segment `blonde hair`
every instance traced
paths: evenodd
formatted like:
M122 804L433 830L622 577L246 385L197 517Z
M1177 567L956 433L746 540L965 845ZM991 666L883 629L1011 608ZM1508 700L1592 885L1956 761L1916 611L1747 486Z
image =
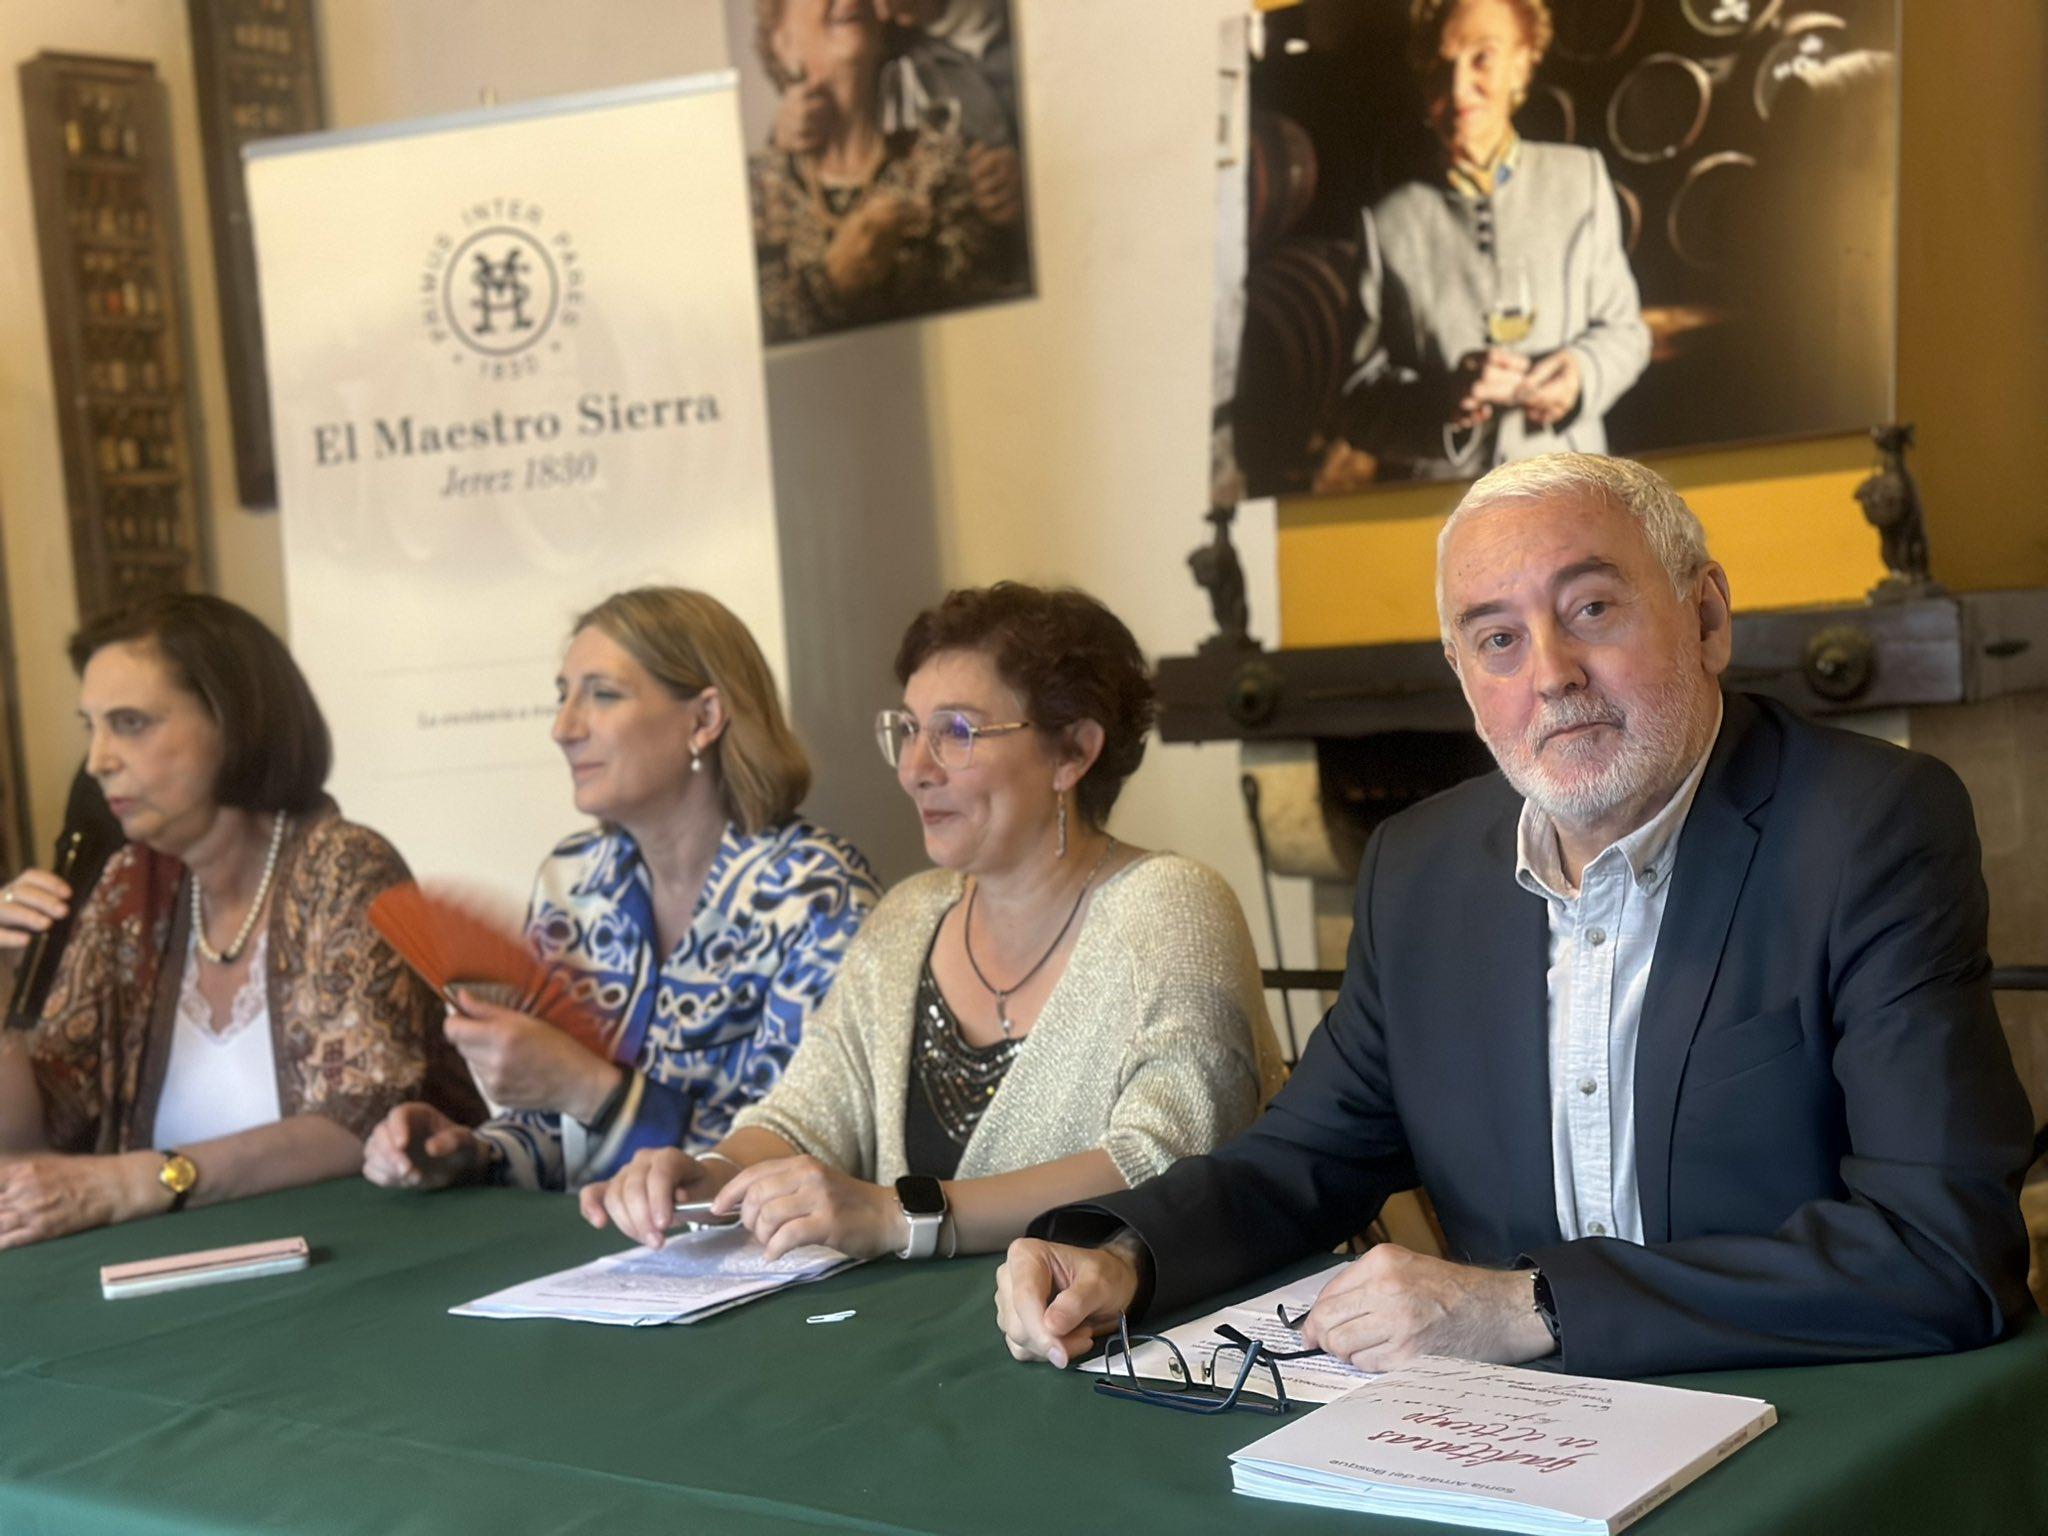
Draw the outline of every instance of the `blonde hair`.
M1411 0L1409 46L1411 64L1425 74L1436 65L1442 33L1450 18L1463 0ZM1555 35L1554 22L1546 0L1506 0L1521 27L1532 56L1532 65L1540 64L1547 55Z
M716 771L726 815L750 835L791 817L812 783L810 764L785 715L775 681L750 631L726 606L705 593L674 587L644 587L615 594L577 618L571 634L593 627L615 642L677 697L687 699L712 686L725 704L726 728L706 756Z

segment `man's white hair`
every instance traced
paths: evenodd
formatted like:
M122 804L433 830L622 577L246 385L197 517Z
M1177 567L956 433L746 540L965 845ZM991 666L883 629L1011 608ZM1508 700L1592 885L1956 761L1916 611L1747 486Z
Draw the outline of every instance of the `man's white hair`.
M1628 459L1572 452L1557 452L1502 464L1475 482L1442 525L1437 542L1437 605L1442 636L1447 645L1451 639L1449 617L1445 611L1443 578L1444 554L1452 531L1461 521L1505 506L1563 499L1603 498L1635 519L1681 600L1687 596L1710 557L1702 524L1675 489L1652 469Z

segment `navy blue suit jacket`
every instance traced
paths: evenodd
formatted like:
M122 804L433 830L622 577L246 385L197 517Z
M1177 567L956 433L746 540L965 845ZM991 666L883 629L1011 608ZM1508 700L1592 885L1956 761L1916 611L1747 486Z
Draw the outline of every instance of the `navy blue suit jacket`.
M2026 1240L2016 1194L2031 1153L2032 1121L1991 1002L1986 897L1968 794L1939 761L1801 720L1771 702L1729 695L1720 737L1683 828L1640 1025L1634 1105L1645 1241L1561 1240L1555 1212L1548 1086L1545 904L1513 879L1519 798L1497 773L1466 783L1382 824L1364 854L1345 982L1292 1079L1246 1134L1127 1192L1040 1218L1038 1234L1092 1241L1113 1221L1134 1228L1152 1254L1155 1311L1231 1290L1365 1227L1389 1194L1421 1182L1432 1195L1454 1259L1495 1266L1533 1260L1551 1279L1567 1371L1617 1375L1935 1353L1994 1341L2028 1309Z

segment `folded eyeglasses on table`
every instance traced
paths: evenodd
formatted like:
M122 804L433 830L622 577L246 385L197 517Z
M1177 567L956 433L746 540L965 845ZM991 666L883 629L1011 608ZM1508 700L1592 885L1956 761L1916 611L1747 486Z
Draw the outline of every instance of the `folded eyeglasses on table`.
M1278 1351L1227 1323L1214 1329L1221 1341L1211 1351L1198 1378L1179 1346L1163 1335L1130 1334L1126 1317L1119 1315L1117 1335L1104 1346L1104 1376L1094 1384L1097 1392L1192 1413L1215 1414L1239 1407L1268 1414L1285 1414L1290 1408L1279 1363L1323 1354L1318 1348ZM1170 1382L1146 1381L1138 1375L1132 1351L1150 1342L1162 1345L1171 1355L1176 1378ZM1309 1314L1308 1307L1290 1319L1284 1304L1275 1308L1281 1326L1296 1333ZM1226 1389L1218 1384L1218 1362L1234 1356L1238 1361L1234 1380ZM1271 1400L1264 1396L1265 1380L1271 1382ZM1253 1373L1263 1366L1266 1376L1256 1379ZM1247 1384L1256 1383L1248 1394Z

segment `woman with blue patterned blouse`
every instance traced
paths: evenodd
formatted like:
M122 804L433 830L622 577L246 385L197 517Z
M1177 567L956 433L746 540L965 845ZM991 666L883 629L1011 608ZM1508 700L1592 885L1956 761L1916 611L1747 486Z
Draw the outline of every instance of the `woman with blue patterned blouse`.
M775 1086L879 890L865 861L850 845L794 814L811 778L758 647L740 621L712 597L675 588L647 588L615 595L578 620L561 669L554 737L569 764L577 809L601 823L560 843L540 868L527 920L528 939L543 958L574 976L574 994L608 1025L608 1057L598 1058L556 1028L464 992L446 1030L501 1115L471 1133L421 1102L394 1109L365 1146L364 1175L379 1184L412 1188L481 1181L563 1190L611 1175L640 1148L706 1149L724 1137L736 1112Z

